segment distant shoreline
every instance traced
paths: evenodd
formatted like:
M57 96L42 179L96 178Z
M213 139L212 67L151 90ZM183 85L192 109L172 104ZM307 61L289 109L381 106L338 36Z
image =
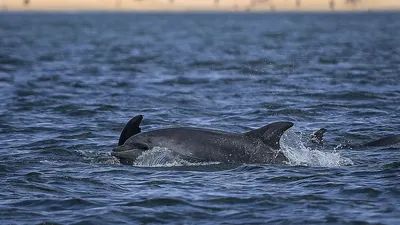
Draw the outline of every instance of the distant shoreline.
M275 0L271 1L261 0L193 0L189 1L185 0L143 0L139 1L127 0L71 0L65 1L43 0L0 0L0 11L13 11L24 12L28 11L43 12L87 12L91 11L124 12L169 12L173 13L186 12L260 12L282 12L286 13L311 12L349 12L372 11L400 11L400 0L358 0L349 1L341 0Z
M125 14L135 13L140 14L349 14L372 13L400 13L400 9L384 10L355 10L351 11L347 10L338 11L340 10L330 11L290 11L292 10L284 11L233 11L223 10L217 11L203 10L189 10L185 11L183 10L177 11L149 10L85 10L4 10L0 9L0 14L3 13L33 14L38 13L50 14L63 13L67 14L82 13L89 13L98 14L96 13Z

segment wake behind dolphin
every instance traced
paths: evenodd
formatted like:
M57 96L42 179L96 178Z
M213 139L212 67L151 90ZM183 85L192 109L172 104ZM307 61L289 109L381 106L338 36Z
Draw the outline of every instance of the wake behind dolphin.
M132 165L138 157L147 151L155 147L166 148L170 150L173 154L180 158L193 163L208 162L217 162L229 164L256 163L267 163L271 164L282 163L287 159L280 149L279 141L283 133L288 129L294 125L290 122L278 122L272 123L260 128L244 133L233 133L216 130L199 128L185 127L165 128L141 133L140 124L144 116L138 115L133 118L127 123L122 132L117 147L113 149L111 154L119 159L122 164L127 164Z

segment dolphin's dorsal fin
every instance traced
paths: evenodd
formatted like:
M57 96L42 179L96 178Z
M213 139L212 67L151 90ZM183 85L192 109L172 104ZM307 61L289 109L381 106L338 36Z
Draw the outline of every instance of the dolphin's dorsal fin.
M284 132L295 124L288 122L275 122L260 128L245 133L246 136L251 137L257 137L261 139L266 144L276 149L279 149L279 141Z
M137 134L141 132L140 125L141 121L142 121L143 117L142 115L138 115L134 117L125 125L125 126L122 131L119 139L118 146L123 145L125 142L127 140L132 136Z
M322 147L324 142L323 137L324 137L324 133L328 130L324 128L322 128L318 130L312 134L310 139L310 143L319 147Z

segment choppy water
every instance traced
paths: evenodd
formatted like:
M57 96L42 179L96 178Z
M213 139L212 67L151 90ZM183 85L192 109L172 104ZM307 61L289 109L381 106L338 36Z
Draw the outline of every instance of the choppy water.
M43 223L76 224L146 223L201 224L229 223L236 224L400 224L400 152L399 146L383 147L361 151L335 147L343 143L363 143L386 135L400 133L400 13L330 14L29 14L7 13L0 16L0 224L36 224ZM121 129L130 118L138 114L145 115L142 129L146 130L173 125L181 125L220 129L232 132L243 132L278 120L292 121L297 125L281 140L292 157L290 165L249 165L227 166L218 164L194 165L166 163L159 159L136 166L123 166L110 156L111 149L116 145ZM309 134L322 127L327 128L325 151L306 149L303 145Z

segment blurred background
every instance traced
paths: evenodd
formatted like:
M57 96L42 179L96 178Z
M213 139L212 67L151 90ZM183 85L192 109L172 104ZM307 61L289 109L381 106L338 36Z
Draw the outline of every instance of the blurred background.
M46 11L59 10L63 11L88 10L106 10L151 11L325 11L332 10L343 11L360 10L364 11L371 10L395 10L400 9L400 1L396 0L304 0L189 0L191 1L183 0L84 0L86 1L78 0L59 1L49 0L0 0L2 10L23 10Z

